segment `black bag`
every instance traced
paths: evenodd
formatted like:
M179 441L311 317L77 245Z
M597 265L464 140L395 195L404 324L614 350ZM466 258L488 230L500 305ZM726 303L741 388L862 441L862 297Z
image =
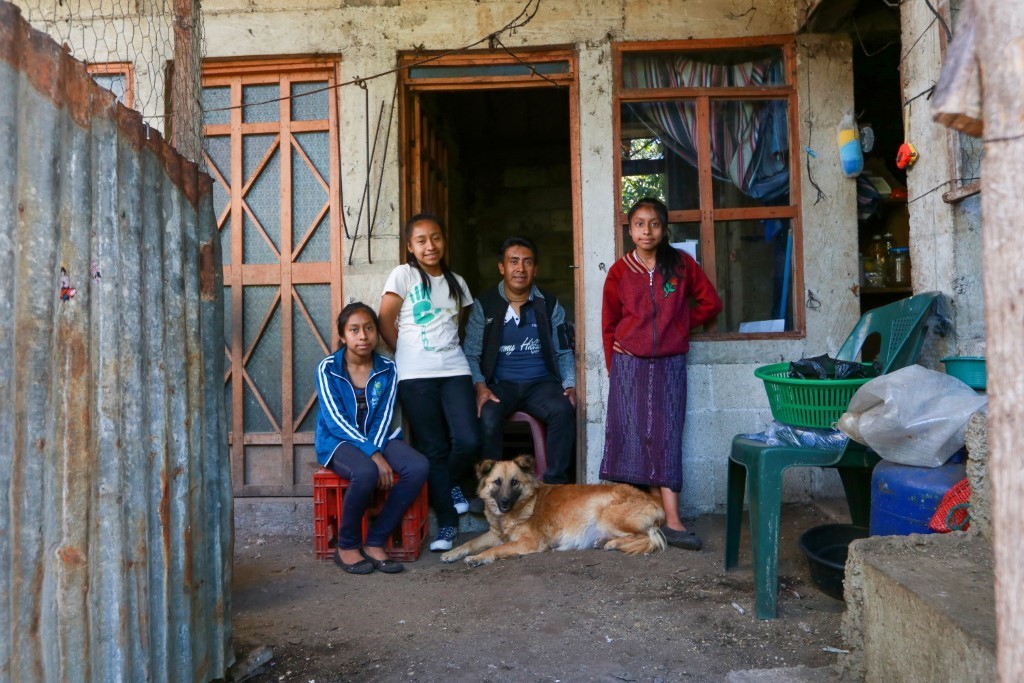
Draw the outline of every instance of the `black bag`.
M877 360L870 366L865 366L860 363L835 359L825 355L807 358L791 362L788 375L792 378L830 380L828 379L853 379L878 377L881 373L881 365Z

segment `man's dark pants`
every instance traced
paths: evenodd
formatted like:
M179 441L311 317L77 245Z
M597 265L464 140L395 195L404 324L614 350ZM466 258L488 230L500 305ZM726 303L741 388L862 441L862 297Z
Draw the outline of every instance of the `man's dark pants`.
M543 481L550 484L569 484L569 472L574 452L576 426L575 421L575 409L566 396L560 383L553 379L543 379L524 383L504 381L488 385L489 389L499 398L500 403L489 401L482 407L480 421L482 444L482 458L502 459L503 431L506 419L514 412L521 410L535 417L546 425L547 469L543 476Z

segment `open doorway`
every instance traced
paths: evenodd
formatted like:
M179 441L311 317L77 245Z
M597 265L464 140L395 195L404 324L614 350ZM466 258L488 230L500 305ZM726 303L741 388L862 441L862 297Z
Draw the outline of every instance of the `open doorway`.
M525 236L538 244L537 286L555 293L571 320L574 313L574 255L568 93L559 89L483 90L423 94L423 107L439 124L448 149L448 197L449 257L453 269L465 277L475 295L498 283L497 256L501 243L509 236Z
M861 313L912 294L908 272L894 278L890 249L908 248L910 239L905 170L896 165L897 152L904 139L904 111L901 81L901 34L899 9L886 3L859 2L850 18L851 34L854 38L853 55L855 107L861 129L864 152L864 172L857 180L859 248L863 273L861 293Z
M567 318L580 327L583 302L579 271L581 244L575 66L575 55L566 50L531 50L515 54L491 52L445 57L424 63L422 54L404 56L401 80L403 109L403 219L423 210L443 216L448 226L448 258L453 269L465 278L475 296L501 281L497 265L499 247L508 236L529 237L538 247L536 285L554 294L565 309ZM578 414L575 471L585 472L584 414L585 390L581 359L584 353L582 335L576 336ZM527 433L519 441L511 432L505 440L508 447L531 442Z

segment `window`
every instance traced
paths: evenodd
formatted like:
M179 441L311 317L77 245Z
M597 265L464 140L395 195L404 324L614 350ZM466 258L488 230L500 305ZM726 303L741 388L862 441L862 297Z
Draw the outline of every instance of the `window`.
M130 63L97 63L87 65L87 70L92 76L94 81L114 94L118 102L128 108L134 108L134 81L133 68Z
M323 60L265 60L245 63L208 63L203 70L204 158L213 181L213 196L222 245L227 371L225 389L233 485L236 495L254 496L311 495L310 471L315 463L314 434L318 411L314 379L316 364L338 345L333 322L341 307L341 219L336 64Z
M656 196L669 205L670 240L694 255L721 294L725 310L703 334L716 338L747 338L782 333L803 334L803 317L794 292L801 292L800 247L799 174L789 172L798 142L794 49L790 37L724 41L690 41L667 43L618 44L614 47L616 131L620 151L617 172L620 191L617 241L621 253L632 249L624 214L639 197Z

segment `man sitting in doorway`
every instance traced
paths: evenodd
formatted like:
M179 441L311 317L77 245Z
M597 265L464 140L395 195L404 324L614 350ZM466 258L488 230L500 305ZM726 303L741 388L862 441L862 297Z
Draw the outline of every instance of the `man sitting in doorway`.
M467 325L464 348L475 386L484 458L502 458L504 420L519 409L546 423L547 470L543 475L543 481L550 484L568 484L575 442L575 363L565 311L554 295L533 285L538 257L536 245L525 237L512 237L505 240L500 249L498 268L504 280L474 300Z

